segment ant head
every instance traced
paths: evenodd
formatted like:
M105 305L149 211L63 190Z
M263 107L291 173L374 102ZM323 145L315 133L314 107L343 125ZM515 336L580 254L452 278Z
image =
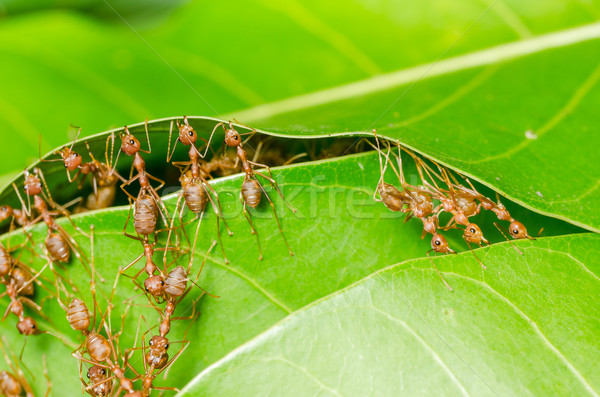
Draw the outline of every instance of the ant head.
M434 251L438 253L444 253L453 252L450 248L448 243L446 239L442 235L435 233L431 241L431 246Z
M19 321L17 324L17 328L20 333L27 336L33 335L41 333L41 332L34 319L30 317L25 317L24 319Z
M30 173L26 171L25 174L25 178L24 185L26 193L30 196L33 195L38 195L42 193L42 185L40 180L38 176L34 173Z
M13 215L13 208L7 205L3 205L1 206L0 207L0 222L1 222L9 218Z
M82 163L82 159L80 155L67 147L63 147L58 153L62 157L65 168L70 171L73 171L79 167Z
M100 379L105 378L107 373L105 368L104 368L94 365L88 369L87 374L88 379Z
M168 350L169 346L169 340L166 338L158 335L154 335L149 342L149 345L153 347L155 349L164 350Z
M131 156L135 154L140 150L141 146L139 140L129 132L128 128L124 126L124 134L121 135L122 144L121 145L121 149L126 155Z
M159 275L155 275L147 278L144 282L144 286L146 291L152 295L156 297L162 296L164 291L164 281Z
M528 235L526 227L520 222L516 221L514 221L510 224L509 228L509 232L512 237L516 239L526 239L526 238L530 239L532 238Z
M184 116L184 124L180 124L177 121L177 125L179 129L179 141L184 145L188 146L195 143L197 139L197 134L194 129L190 126L188 122L187 117Z
M483 240L483 234L481 230L477 224L473 223L469 223L466 227L466 228L463 235L466 240L470 242L477 243L478 243Z
M230 147L235 147L240 145L241 143L241 137L239 133L234 129L232 124L230 123L228 128L226 129L225 134L225 143Z

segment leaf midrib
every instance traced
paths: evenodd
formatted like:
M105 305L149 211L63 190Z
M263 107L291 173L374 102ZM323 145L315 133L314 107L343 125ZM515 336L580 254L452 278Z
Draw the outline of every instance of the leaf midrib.
M497 64L504 61L522 57L555 48L563 47L591 40L600 38L600 21L594 23L544 34L529 38L501 44L496 46L433 62L423 64L372 77L354 82L285 99L226 114L221 117L227 119L236 118L245 122L252 122L287 113L388 90L392 88L443 75L450 74L487 65ZM329 134L311 135L311 138L331 136Z

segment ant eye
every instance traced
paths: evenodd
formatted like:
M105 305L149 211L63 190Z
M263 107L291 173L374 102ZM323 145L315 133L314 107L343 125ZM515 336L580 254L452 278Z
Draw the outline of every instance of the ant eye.
M189 131L189 135L192 136L193 136L194 132L193 134L193 131Z
M66 169L68 167L67 164L63 164Z
M132 138L129 142L130 145L134 145L135 143L135 142Z
M75 158L78 157L78 153L73 153L73 155Z
M153 341L152 338L149 342L149 345L152 346L153 345Z
M168 349L169 348L169 344L166 344L165 347L165 349Z
M513 234L518 234L519 231L517 229L513 229Z
M90 378L90 374L88 370L87 374L88 380Z
M236 136L233 138L237 141L239 138L239 136Z
M149 291L148 287L145 287L145 289L148 293Z
M435 244L439 246L440 245L440 241L438 239L437 241L436 239Z
M164 281L161 280L161 286L164 286Z
M106 370L103 368L101 371L102 375L106 375Z
M476 232L474 228L471 228L470 231L471 233L475 233Z
M33 323L31 326L31 329L35 329L36 327L35 323L34 325Z

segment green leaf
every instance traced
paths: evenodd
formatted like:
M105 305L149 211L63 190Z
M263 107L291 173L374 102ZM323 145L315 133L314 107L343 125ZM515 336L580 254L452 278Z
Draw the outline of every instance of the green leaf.
M427 259L412 260L380 270L351 286L316 302L290 316L204 371L182 391L181 396L206 395L268 395L274 390L289 395L525 395L598 395L600 391L598 320L600 313L596 300L600 290L600 239L598 235L585 234L550 238L518 244L525 255L520 255L506 243L478 250L489 269L484 272L468 253L437 260L438 266L455 291L446 290ZM358 262L375 265L376 260L357 254Z
M221 298L204 297L197 308L201 313L199 320L191 324L187 337L193 343L169 373L168 382L162 384L182 386L197 373L293 312L366 276L387 265L422 256L429 248L429 241L420 239L422 225L417 219L404 224L399 216L372 200L373 186L379 178L379 165L376 153L374 152L284 167L274 172L286 197L299 211L295 214L287 210L274 191L269 192L281 217L284 233L296 255L290 256L266 202L253 212L265 259L259 262L256 242L242 213L238 198L242 175L217 179L213 185L220 194L221 202L234 236L230 237L222 230L223 247L231 262L225 265L219 246L213 250L202 273L200 285ZM86 232L92 223L96 229L95 256L96 268L109 282L97 285L106 297L111 294L112 280L118 271L142 252L139 242L123 237L122 231L129 212L129 207L118 207L77 215L71 218ZM77 391L80 387L74 358L69 376L61 376L62 368L68 367L69 354L76 346L66 348L47 334L29 338L23 361L37 373L42 373L39 355L66 357L64 366L50 366L49 371L56 389ZM513 215L532 227L544 227L548 235L572 233L578 229L568 224L534 214L510 203L506 203ZM45 303L44 312L52 321L39 320L40 326L72 341L80 341L79 334L71 330L55 299ZM128 306L121 302L147 304L144 295L131 300L138 292L129 278L121 278L116 292L112 329L119 330L120 319L116 316ZM133 347L138 320L143 313L149 325L157 324L159 317L153 309L131 306L125 333L121 338L122 348ZM194 267L198 271L203 256L215 236L215 216L209 209L201 225ZM78 261L73 260L64 273L81 291L81 297L91 306L89 291L90 275ZM490 241L502 241L502 237L492 225L493 217L482 213L477 219ZM14 315L0 326L4 334L10 335L15 347L21 347L22 338L14 328ZM66 219L60 222L76 239L82 250L90 256L89 239L73 231ZM190 315L192 301L201 293L196 287L175 315ZM181 341L188 323L178 322L169 336ZM466 249L459 233L449 233L449 241L456 250ZM46 234L44 224L34 227L34 240L41 245ZM197 224L189 224L187 230L192 241ZM44 378L37 378L38 391L45 390ZM415 169L407 164L407 177L414 178ZM144 265L139 263L127 273L133 274ZM37 258L33 266L39 268L46 262ZM172 206L177 197L170 196L165 201ZM22 239L21 233L13 233L15 241ZM142 320L140 333L148 329ZM161 263L161 255L157 253L154 261ZM185 255L178 262L186 266ZM46 294L42 291L37 298L42 299ZM370 258L367 264L359 258ZM134 233L130 222L129 231Z
M36 157L40 134L44 151L64 143L71 124L83 127L84 135L143 120L182 114L222 115L243 109L421 65L550 32L565 30L597 20L598 1L581 2L577 0L527 1L514 0L491 3L487 1L456 4L451 1L392 2L334 1L287 1L284 6L276 0L260 0L218 5L206 2L190 2L171 13L160 26L133 19L125 9L136 1L36 1L36 7L61 5L56 11L11 15L13 7L29 8L30 2L6 0L0 5L7 13L0 26L0 75L12 77L4 80L0 100L0 129L11 143L0 148L0 169L2 173L22 169ZM116 14L111 22L105 22L65 7L90 7L112 14L111 5L123 18L123 22ZM368 128L390 103L385 103L377 113L351 126L352 130ZM156 2L146 3L142 11L155 8ZM307 125L309 118L301 123L315 129L319 124ZM312 117L335 117L333 113ZM430 108L436 104L433 100L425 107Z
M600 40L596 39L600 34L600 25L596 24L568 32L557 33L440 61L426 68L420 67L250 110L237 115L241 120L253 120L253 125L268 131L279 131L282 135L331 136L356 135L356 131L367 133L375 127L381 136L400 140L403 144L473 177L531 209L560 218L594 231L600 231L600 213L594 210L600 203L600 153L596 148L600 144L599 135L595 134L597 110L600 106L600 66L588 60L600 58Z
M95 156L102 159L107 133L83 139L90 132L172 114L206 114L222 119L236 118L267 133L310 140L320 136L360 136L377 131L470 176L522 204L506 203L514 217L526 224L532 234L544 226L544 236L559 236L582 231L573 225L599 231L598 182L600 180L597 134L594 134L599 78L598 59L598 2L571 1L457 3L437 0L424 3L239 2L234 13L220 5L192 2L169 15L162 27L144 25L123 13L125 25L117 26L68 10L12 16L11 11L0 27L0 65L5 80L0 95L0 131L5 131L5 145L0 147L0 168L3 174L20 169L37 156L39 133L43 150L62 144L77 131L69 123L85 127L75 149L85 157L87 139ZM205 297L196 306L201 315L184 336L188 322L178 322L169 337L193 342L160 385L180 387L211 365L196 384L218 393L237 384L224 385L212 376L256 346L264 351L279 348L260 345L265 337L281 331L278 323L291 314L289 324L338 297L337 292L391 264L420 257L430 248L427 240L420 240L422 225L414 219L406 223L370 198L379 176L377 157L372 153L310 163L275 170L287 197L300 212L291 214L272 190L284 231L296 256L290 257L266 202L253 214L266 258L259 262L256 241L241 213L238 199L241 175L213 181L228 214L233 238L222 231L223 246L232 263L225 265L219 245L210 254L199 283L220 298ZM526 321L490 292L491 287L510 297L596 390L597 328L586 319L598 317L590 297L597 288L569 254L597 273L598 240L595 235L540 238L536 242L517 242L526 251L523 257L506 244L474 252L489 268L484 274L471 253L437 260L456 292L446 291L426 259L401 265L398 277L404 302L384 287L372 293L382 305L391 301L394 305L388 312L407 324L417 324L419 315L437 326L441 317L452 339L446 339L500 394L507 394L522 375L522 388L547 393L587 392L567 365L548 353L549 346L531 350L528 343L540 343ZM66 347L47 334L28 339L23 362L37 375L34 381L37 394L45 393L42 358L45 354L55 391L69 395L81 392L75 360L69 356L82 338L64 320L64 311L51 299L43 307L48 320L35 316L42 327L65 339ZM373 334L362 334L365 347L392 333L387 351L399 351L393 366L376 365L390 356L375 357L363 372L373 375L373 390L399 378L398 371L409 371L405 379L434 379L432 392L455 394L456 382L445 388L446 372L432 370L431 356L411 355L398 349L418 347L414 340L400 346L393 344L406 334L389 325L375 329L377 322L387 320L367 311L348 319L351 329L361 328ZM99 285L101 306L111 291L113 276L141 252L140 243L121 236L128 207L120 207L74 216L72 220L85 230L95 224L95 266L108 281ZM471 394L485 394L490 390L452 351L424 327L416 329ZM120 346L132 347L138 328L140 335L159 321L153 308L130 306ZM149 122L151 141L155 150L146 157L151 173L162 177L170 119ZM63 204L82 193L67 182L60 162L40 164L57 201ZM146 304L128 278L120 279L113 303L112 330L119 330L124 301ZM193 269L198 269L211 241L215 238L215 216L209 211L201 226ZM89 275L77 259L59 271L80 289L90 306ZM304 348L322 359L309 361L329 377L338 374L327 360L340 357L332 345L319 351ZM348 341L336 328L309 321L301 326L342 344ZM3 334L18 354L24 339L14 329L14 315L0 325ZM475 218L493 242L502 240L489 213ZM205 137L217 121L211 118L194 118L193 125ZM348 364L357 369L339 383L350 387L360 381L360 360ZM74 231L66 220L60 221L90 256L90 240ZM20 205L9 184L0 193L0 204ZM239 364L265 374L271 367L279 372L278 361L262 363L263 372L251 361ZM192 300L201 292L196 288L178 309L177 316L189 314ZM465 250L459 233L449 233L449 243L458 250ZM39 253L46 229L40 224L33 231ZM302 139L286 140L290 152L297 153ZM121 156L118 169L125 174L131 161ZM494 363L514 364L496 375ZM177 190L177 175L163 191ZM568 221L569 223L528 212L525 208ZM131 128L139 137L144 133L143 123ZM333 293L332 297L307 310L302 309ZM37 257L32 265L38 269L46 263ZM379 380L394 367L393 379ZM477 185L478 189L493 198L493 191ZM300 341L292 339L287 346L296 350ZM141 355L136 354L132 362L140 369ZM376 274L363 284L370 285L380 279ZM338 380L322 383L335 390ZM406 169L409 178L416 178L414 169ZM308 394L313 384L302 379ZM308 361L289 362L302 368ZM186 228L193 238L195 223ZM537 255L552 245L545 258ZM40 290L36 302L48 295ZM339 293L342 297L361 286ZM165 198L171 207L176 197ZM454 321L454 308L462 309Z

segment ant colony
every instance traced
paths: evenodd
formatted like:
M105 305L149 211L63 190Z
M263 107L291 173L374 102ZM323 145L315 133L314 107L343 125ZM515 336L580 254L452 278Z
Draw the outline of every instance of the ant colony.
M133 133L126 127L110 134L102 145L104 154L96 159L87 141L72 144L64 147L25 172L22 185L12 184L19 206L0 205L0 222L9 221L10 236L20 236L20 244L0 244L0 281L5 287L0 296L8 304L2 320L11 318L24 338L48 335L72 345L57 333L52 319L44 313L44 304L55 302L64 312L63 320L75 332L71 339L80 341L72 350L83 392L93 396L150 396L153 391L177 391L176 387L156 381L159 376L165 381L171 367L192 343L187 337L192 321L199 316L198 303L205 296L220 298L201 287L199 281L207 259L217 245L221 248L215 259L230 263L223 241L233 236L217 191L209 181L216 175L242 174L235 193L250 233L255 236L259 261L264 253L253 216L262 202L270 206L274 217L274 237L284 244L290 256L294 255L273 202L278 196L292 213L297 209L286 200L268 165L268 152L261 153L264 140L253 150L249 141L258 135L256 129L231 122L218 122L204 134L198 134L186 117L170 122L166 160L178 174L180 189L174 205L168 206L160 196L166 182L148 172L147 164L155 166L148 121L144 125L144 133ZM459 229L469 249L489 243L479 226L470 219L484 210L493 212L500 222L508 222L507 233L514 239L531 239L524 225L513 218L497 197L494 201L480 193L469 180L432 161L426 161L398 143L380 139L374 133L374 140L365 139L378 154L380 171L373 198L391 211L406 214L405 221L415 217L423 223L422 236L431 235L431 249L427 254L455 254L443 234L450 229ZM136 247L133 255L124 259L112 281L104 269L98 269L95 252L103 237L93 225L81 226L73 213L113 206L119 193L129 201L129 212L123 222L122 237ZM19 355L13 353L3 338L0 346L8 368L0 372L0 396L34 396L22 358L26 339ZM47 162L61 162L66 172L66 180L82 190L87 179L91 185L91 193L62 205L55 201L42 170ZM137 295L122 302L120 328L114 329L111 313L120 303L116 301L121 292L123 279L129 280ZM408 159L414 163L421 181L418 186L407 183L402 162ZM89 279L74 284L65 274L69 266L82 266ZM207 210L215 215L216 231L200 234L202 221ZM136 315L137 331L126 316L139 305L147 308L145 315ZM172 324L188 324L181 336L173 337ZM129 174L117 172L117 165L130 158ZM220 155L211 144L217 135L222 137ZM307 154L300 154L278 163L287 164ZM452 290L432 260L433 266L448 289ZM123 337L134 342L124 349L120 341ZM207 251L197 252L198 241L209 247ZM447 213L449 220L440 226L441 213ZM46 370L47 396L52 388ZM471 249L482 268L487 268ZM503 226L494 222L503 235ZM105 282L108 289L96 288ZM34 268L34 260L44 264ZM123 253L110 259L118 261Z
M54 300L64 312L64 319L79 336L80 342L71 354L77 363L82 390L92 396L150 396L154 391L179 391L175 387L154 381L160 376L166 380L169 370L190 344L186 334L199 314L196 307L204 295L220 298L199 286L200 276L210 252L219 244L225 265L229 262L221 237L221 222L229 237L234 236L224 216L218 193L209 182L215 175L245 174L239 190L239 201L251 234L255 235L259 258L263 260L263 250L251 215L263 199L269 203L275 216L275 223L290 255L294 253L287 241L273 201L261 181L268 184L292 211L296 211L285 199L268 166L258 162L262 141L250 159L243 145L257 135L255 130L240 135L232 123L217 123L207 139L200 137L186 117L170 124L166 162L178 169L181 189L174 207L168 208L159 194L166 182L148 172L146 162L153 153L147 120L143 139L126 127L109 135L103 144L105 151L101 161L95 157L87 141L77 144L81 129L73 143L60 149L48 158L40 159L40 165L25 172L22 187L12 184L21 207L0 206L0 222L8 220L11 236L20 236L24 242L14 246L0 244L0 282L6 287L0 298L8 299L3 321L12 313L16 318L16 327L22 336L50 335L71 346L53 327L39 326L39 318L45 326L55 321L44 314L44 304ZM95 247L101 242L102 234L91 224L84 230L73 213L112 207L119 193L118 186L129 202L129 214L123 221L122 236L140 243L136 257L126 259L112 281L96 266ZM18 358L8 350L5 340L1 346L9 368L0 372L0 396L34 396L22 359L25 343ZM66 180L82 190L87 180L91 182L92 192L63 205L57 204L47 184L42 165L60 161L66 170ZM139 294L123 301L121 328L113 329L111 312L118 306L119 282L122 277L129 279ZM82 266L89 277L89 292L65 276L67 265L75 262ZM119 341L124 337L131 339L133 326L126 317L137 306L148 307L154 315L139 315L132 346L124 349ZM216 240L200 233L202 220L209 204L216 217ZM221 129L224 133L223 155L217 155L211 146L212 139ZM127 178L117 171L118 164L131 157L131 167ZM172 324L188 322L182 336L172 339ZM208 241L209 249L201 254L201 261L195 260L198 240ZM187 149L187 160L173 160L179 143ZM107 297L97 285L105 283L113 286ZM57 217L64 217L71 224L73 232L67 231ZM32 266L37 257L45 263L39 271ZM46 230L42 242L38 236L40 225ZM193 219L185 220L185 209L192 213ZM42 300L36 293L37 287L44 290ZM45 371L48 384L46 395L50 393L51 383ZM120 145L115 157L115 143L120 137ZM29 262L21 254L24 249L29 253ZM133 300L142 296L143 304ZM244 142L242 135L250 135Z

